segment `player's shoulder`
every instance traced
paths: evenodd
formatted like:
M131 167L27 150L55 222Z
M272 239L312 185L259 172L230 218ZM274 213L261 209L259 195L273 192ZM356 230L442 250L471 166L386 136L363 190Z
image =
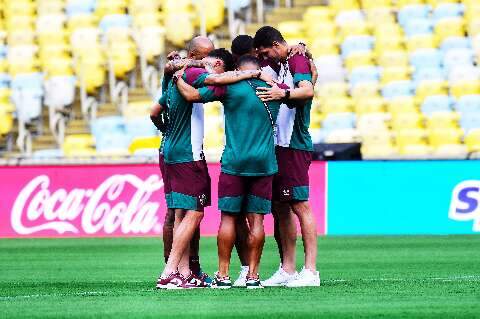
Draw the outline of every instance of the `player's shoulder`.
M310 73L310 62L306 56L299 54L294 54L288 58L288 63L291 70L296 70L294 71L299 72L303 73L309 71Z
M189 67L185 69L185 74L186 80L188 83L192 83L194 82L201 76L208 73L205 68L195 67Z

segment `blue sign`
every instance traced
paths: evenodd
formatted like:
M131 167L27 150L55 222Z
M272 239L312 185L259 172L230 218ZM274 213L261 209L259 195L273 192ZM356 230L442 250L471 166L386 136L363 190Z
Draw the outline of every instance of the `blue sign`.
M480 233L480 161L397 161L391 162L371 161L361 162L328 162L328 181L327 234L333 235L408 234L465 234Z

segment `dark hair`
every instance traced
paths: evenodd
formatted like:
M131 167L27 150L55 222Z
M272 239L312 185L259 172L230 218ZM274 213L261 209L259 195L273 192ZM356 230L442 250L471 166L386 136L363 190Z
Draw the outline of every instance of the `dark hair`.
M251 55L243 55L238 59L237 64L238 68L239 67L243 65L248 63L255 64L255 65L260 66L260 61L255 57Z
M212 51L208 54L209 57L213 57L222 60L224 64L224 67L225 71L230 71L234 70L235 66L232 54L227 50L224 48L220 48Z
M247 35L238 35L232 42L231 46L231 50L232 54L237 56L239 57L246 54L250 54L253 48L253 39L251 36Z
M261 48L259 47L269 48L273 46L273 42L280 42L278 43L285 42L285 41L281 33L276 29L270 26L264 26L259 29L256 33L254 39L254 43L253 41L254 48Z

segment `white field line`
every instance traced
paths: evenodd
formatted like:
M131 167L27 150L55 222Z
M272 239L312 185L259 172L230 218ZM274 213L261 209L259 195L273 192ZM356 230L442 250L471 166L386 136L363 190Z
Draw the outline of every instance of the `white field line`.
M376 278L354 279L329 279L320 281L323 283L345 283L357 281L364 282L407 282L418 281L441 282L480 282L480 275L471 275L469 276L461 276L439 277L413 278ZM62 293L42 294L23 295L13 296L0 296L0 301L6 301L18 299L32 299L37 298L60 297L74 297L103 296L101 295L107 296L113 293L111 291L87 291L83 292ZM149 289L135 290L138 292L151 292L155 290L153 289Z

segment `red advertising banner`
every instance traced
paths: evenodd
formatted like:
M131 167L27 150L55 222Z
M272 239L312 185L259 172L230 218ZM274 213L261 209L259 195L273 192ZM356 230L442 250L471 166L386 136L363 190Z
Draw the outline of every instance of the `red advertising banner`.
M134 236L158 236L161 232L166 209L163 188L163 182L158 166L153 164L126 164L120 165L39 166L0 167L0 237L14 238L29 237L111 237ZM311 185L311 204L317 219L319 234L325 234L325 227L326 163L317 162L312 164L310 171ZM220 164L209 164L209 171L212 178L212 206L207 209L201 227L202 235L216 235L220 219L217 207L217 186L220 169ZM273 234L273 223L270 215L265 224L267 234Z

